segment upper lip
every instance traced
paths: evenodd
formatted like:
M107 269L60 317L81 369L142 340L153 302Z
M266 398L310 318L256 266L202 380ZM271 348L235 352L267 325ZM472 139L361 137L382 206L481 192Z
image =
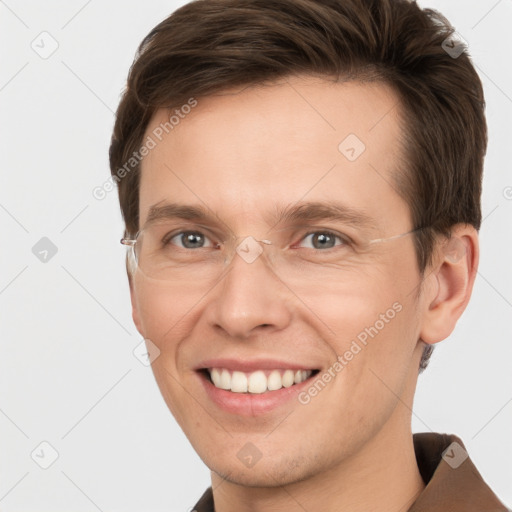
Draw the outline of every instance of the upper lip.
M198 370L203 370L209 368L221 368L234 371L251 372L258 370L284 369L299 370L314 370L319 368L308 364L294 363L287 361L275 359L260 359L244 360L229 358L215 358L202 361L195 369Z

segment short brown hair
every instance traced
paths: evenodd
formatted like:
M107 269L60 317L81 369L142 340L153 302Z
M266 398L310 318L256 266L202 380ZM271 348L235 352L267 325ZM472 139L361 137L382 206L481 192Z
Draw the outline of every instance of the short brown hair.
M402 129L404 162L394 177L398 191L410 206L414 228L423 227L414 236L419 269L422 274L431 261L436 235L449 236L450 228L457 223L467 223L479 229L481 221L480 203L483 160L487 143L487 132L482 85L466 51L456 58L446 51L446 41L455 31L445 18L436 11L421 8L414 2L406 0L195 0L180 8L151 31L142 42L129 73L127 87L120 102L110 148L110 164L112 176L118 183L119 198L127 235L134 236L139 229L139 164L135 158L126 173L126 164L141 146L147 126L158 108L180 106L192 97L199 98L234 87L268 82L294 74L319 75L344 80L380 80L391 86L398 95L403 119ZM427 346L419 367L425 369L432 347ZM120 179L119 171L125 169Z

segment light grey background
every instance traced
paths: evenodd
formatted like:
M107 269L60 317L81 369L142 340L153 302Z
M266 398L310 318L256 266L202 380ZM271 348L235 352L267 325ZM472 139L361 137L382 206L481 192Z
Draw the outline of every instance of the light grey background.
M150 29L184 2L178 1L32 1L0 0L0 129L1 161L0 214L1 231L0 310L0 444L0 511L188 511L209 484L209 474L168 412L150 371L131 352L142 342L133 325L120 239L122 227L115 189L100 202L91 193L109 177L107 154L115 110L137 45ZM428 370L420 376L413 417L413 431L438 431L461 435L472 458L488 483L510 507L512 503L512 384L511 380L512 254L512 176L510 171L512 104L512 1L425 0L420 3L443 11L467 42L485 86L490 139L484 180L481 264L472 300L453 335L437 347ZM31 250L42 237L48 237L58 250L54 257L46 245L35 247L41 262ZM48 442L60 455L47 470L37 465L51 462L52 449L40 442ZM45 55L58 43L53 55Z

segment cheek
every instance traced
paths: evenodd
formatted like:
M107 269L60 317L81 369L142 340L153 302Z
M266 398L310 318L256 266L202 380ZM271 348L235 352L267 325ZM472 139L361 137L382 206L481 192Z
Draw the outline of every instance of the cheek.
M360 285L349 293L331 294L327 296L318 295L317 299L308 303L309 308L320 317L324 326L323 330L325 338L343 368L338 372L341 378L336 379L337 395L349 400L353 405L352 413L377 411L381 407L387 407L394 400L392 390L399 395L405 384L409 367L418 338L418 316L415 295L410 292L414 279L400 281L373 275L362 281Z
M325 330L329 332L329 339L341 349L352 340L359 339L363 344L377 335L385 333L395 329L402 324L403 317L407 315L403 312L412 308L411 299L398 285L387 282L377 276L366 276L366 280L361 279L357 286L348 288L342 283L338 286L330 286L330 290L320 289L314 294L305 295L304 300L310 312L322 320Z
M140 279L136 279L134 283L134 293L137 311L145 337L150 339L162 350L171 350L174 344L171 340L178 340L185 336L187 331L197 318L201 296L193 296L188 293L182 294L166 285L153 281Z
M183 413L190 405L187 401L187 395L181 392L183 386L175 384L181 378L179 369L180 351L180 341L188 335L196 320L193 315L198 307L198 298L189 298L179 294L160 283L141 279L134 279L134 296L144 338L151 340L160 350L160 355L153 361L151 366L156 382L169 409L180 425L185 429L189 420Z
M338 355L338 372L330 387L328 400L319 399L317 414L322 415L326 404L337 404L329 414L332 418L332 424L337 425L352 437L352 442L358 444L361 432L368 436L379 430L392 414L407 386L411 359L416 344L410 334L407 309L403 308L398 312L389 313L388 323L382 320L376 322L374 315L361 315L358 322L353 321L349 328L350 332L333 347ZM342 333L343 326L341 321L338 326ZM352 320L347 316L345 326ZM385 315L387 308L379 311ZM343 437L340 433L340 443Z

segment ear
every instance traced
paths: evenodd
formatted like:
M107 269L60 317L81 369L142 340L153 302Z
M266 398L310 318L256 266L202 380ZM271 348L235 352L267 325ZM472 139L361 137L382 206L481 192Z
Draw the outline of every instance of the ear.
M426 344L433 344L443 340L450 335L468 303L471 295L477 271L479 258L478 233L474 227L464 224L458 224L452 230L452 238L442 243L436 252L435 263L425 271L427 275L424 289L425 297L422 326L420 332L420 337Z

